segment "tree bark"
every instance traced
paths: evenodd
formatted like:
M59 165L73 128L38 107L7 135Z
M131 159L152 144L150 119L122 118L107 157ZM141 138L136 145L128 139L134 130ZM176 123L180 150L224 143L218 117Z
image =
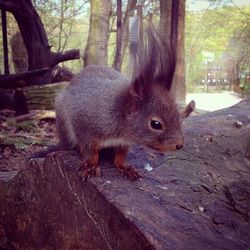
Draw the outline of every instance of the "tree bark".
M112 4L111 0L90 0L90 20L88 38L87 45L85 49L84 58L84 67L91 64L95 64L108 65L108 55L107 51L109 32L109 23L111 15L112 9Z
M230 108L203 115L191 117L185 120L184 129L186 143L183 149L163 155L140 147L135 147L130 150L128 157L129 163L135 166L144 178L134 183L123 178L109 162L102 161L103 177L91 178L84 182L78 169L83 165L76 153L68 152L59 152L49 155L45 160L39 159L30 161L28 167L20 171L0 172L0 215L0 226L1 230L0 249L94 249L98 250L119 249L127 250L136 249L183 249L187 250L206 249L248 250L250 243L250 214L249 210L250 204L250 98Z
M122 24L123 22L123 26L122 41L121 63L121 65L124 59L126 50L128 46L128 37L129 31L128 33L129 26L128 28L129 18L130 16L132 11L136 10L137 0L129 0L127 6L123 19Z
M185 103L186 101L186 93L185 72L185 31L185 0L180 0L179 2L178 11L177 16L178 14L178 24L177 22L178 27L176 33L176 66L174 78L173 83L172 93L174 94L175 98L178 103Z
M23 41L22 36L20 32L15 32L17 33L13 34L10 40L11 49L12 59L14 65L15 73L17 73L24 72L28 70L28 60L27 51Z
M5 74L9 74L9 66L8 51L7 34L7 25L6 16L6 12L3 8L1 11L2 28L2 33L3 45L4 61L4 72Z
M160 29L160 33L164 35L165 39L167 39L168 44L170 43L171 35L171 29L172 19L171 21L172 13L172 0L161 0L160 3L160 23L159 27Z

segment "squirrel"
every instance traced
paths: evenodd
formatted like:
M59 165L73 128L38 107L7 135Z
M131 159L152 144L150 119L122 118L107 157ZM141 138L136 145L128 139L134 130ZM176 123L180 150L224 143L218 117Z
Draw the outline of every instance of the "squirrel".
M163 152L177 150L182 148L184 142L182 128L182 119L188 116L194 110L194 102L190 103L182 113L180 113L170 93L175 67L175 55L162 40L155 30L148 30L144 49L139 52L136 61L137 61L132 79L130 80L119 72L107 66L97 65L91 65L84 68L79 74L74 77L69 85L59 93L55 100L56 124L59 137L58 149L62 150L77 149L81 155L88 158L83 164L83 174L84 178L101 175L101 171L99 167L99 153L101 149L109 147L115 148L114 164L121 173L131 180L136 180L142 177L134 168L127 163L125 159L129 148L133 144L138 144ZM55 147L52 147L51 151L55 151Z

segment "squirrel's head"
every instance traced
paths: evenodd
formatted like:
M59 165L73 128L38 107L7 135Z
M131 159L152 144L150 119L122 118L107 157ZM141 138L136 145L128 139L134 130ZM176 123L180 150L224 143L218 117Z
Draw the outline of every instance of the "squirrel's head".
M126 116L129 129L130 130L128 134L131 135L131 140L138 144L140 144L163 152L176 150L182 148L184 142L182 130L182 117L178 110L176 105L169 92L163 87L159 85L156 85L146 92L139 92L135 84L131 89L130 95L131 101L127 111L128 112Z
M163 41L153 29L149 29L147 33L146 41L144 41L144 49L138 53L137 61L133 78L129 91L129 101L127 102L126 115L128 126L130 131L127 133L132 136L130 139L136 143L164 152L175 150L182 148L184 142L182 128L182 116L179 112L175 103L171 96L170 91L175 69L175 54Z

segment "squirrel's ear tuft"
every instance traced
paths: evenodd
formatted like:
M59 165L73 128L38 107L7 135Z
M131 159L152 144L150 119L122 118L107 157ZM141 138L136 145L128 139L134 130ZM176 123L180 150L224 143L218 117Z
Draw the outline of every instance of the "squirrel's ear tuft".
M142 79L138 78L134 80L130 88L129 95L129 99L128 103L129 105L128 109L128 113L134 113L140 110L140 109L148 95L148 91L151 91L146 88L145 84Z
M160 33L155 30L152 26L149 26L146 31L146 36L142 40L137 53L135 60L134 70L133 75L133 79L137 79L139 75L144 83L155 84L160 84L169 91L171 87L175 70L176 60L175 55L175 51L172 47L171 43L167 43Z

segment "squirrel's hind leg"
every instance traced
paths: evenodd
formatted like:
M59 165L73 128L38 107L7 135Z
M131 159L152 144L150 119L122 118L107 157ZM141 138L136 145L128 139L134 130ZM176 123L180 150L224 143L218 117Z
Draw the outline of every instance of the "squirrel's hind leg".
M83 163L83 174L84 180L85 180L90 177L95 176L100 177L101 175L101 170L99 166L99 147L96 145L91 148L91 150L86 154L88 155L87 160L86 159ZM79 153L80 151L81 156L84 156L86 152L86 149L83 147L79 145L77 146Z
M126 161L125 160L128 150L128 147L122 146L121 146L117 148L116 149L114 163L118 170L129 179L133 181L137 180L142 177L132 166L128 165Z

